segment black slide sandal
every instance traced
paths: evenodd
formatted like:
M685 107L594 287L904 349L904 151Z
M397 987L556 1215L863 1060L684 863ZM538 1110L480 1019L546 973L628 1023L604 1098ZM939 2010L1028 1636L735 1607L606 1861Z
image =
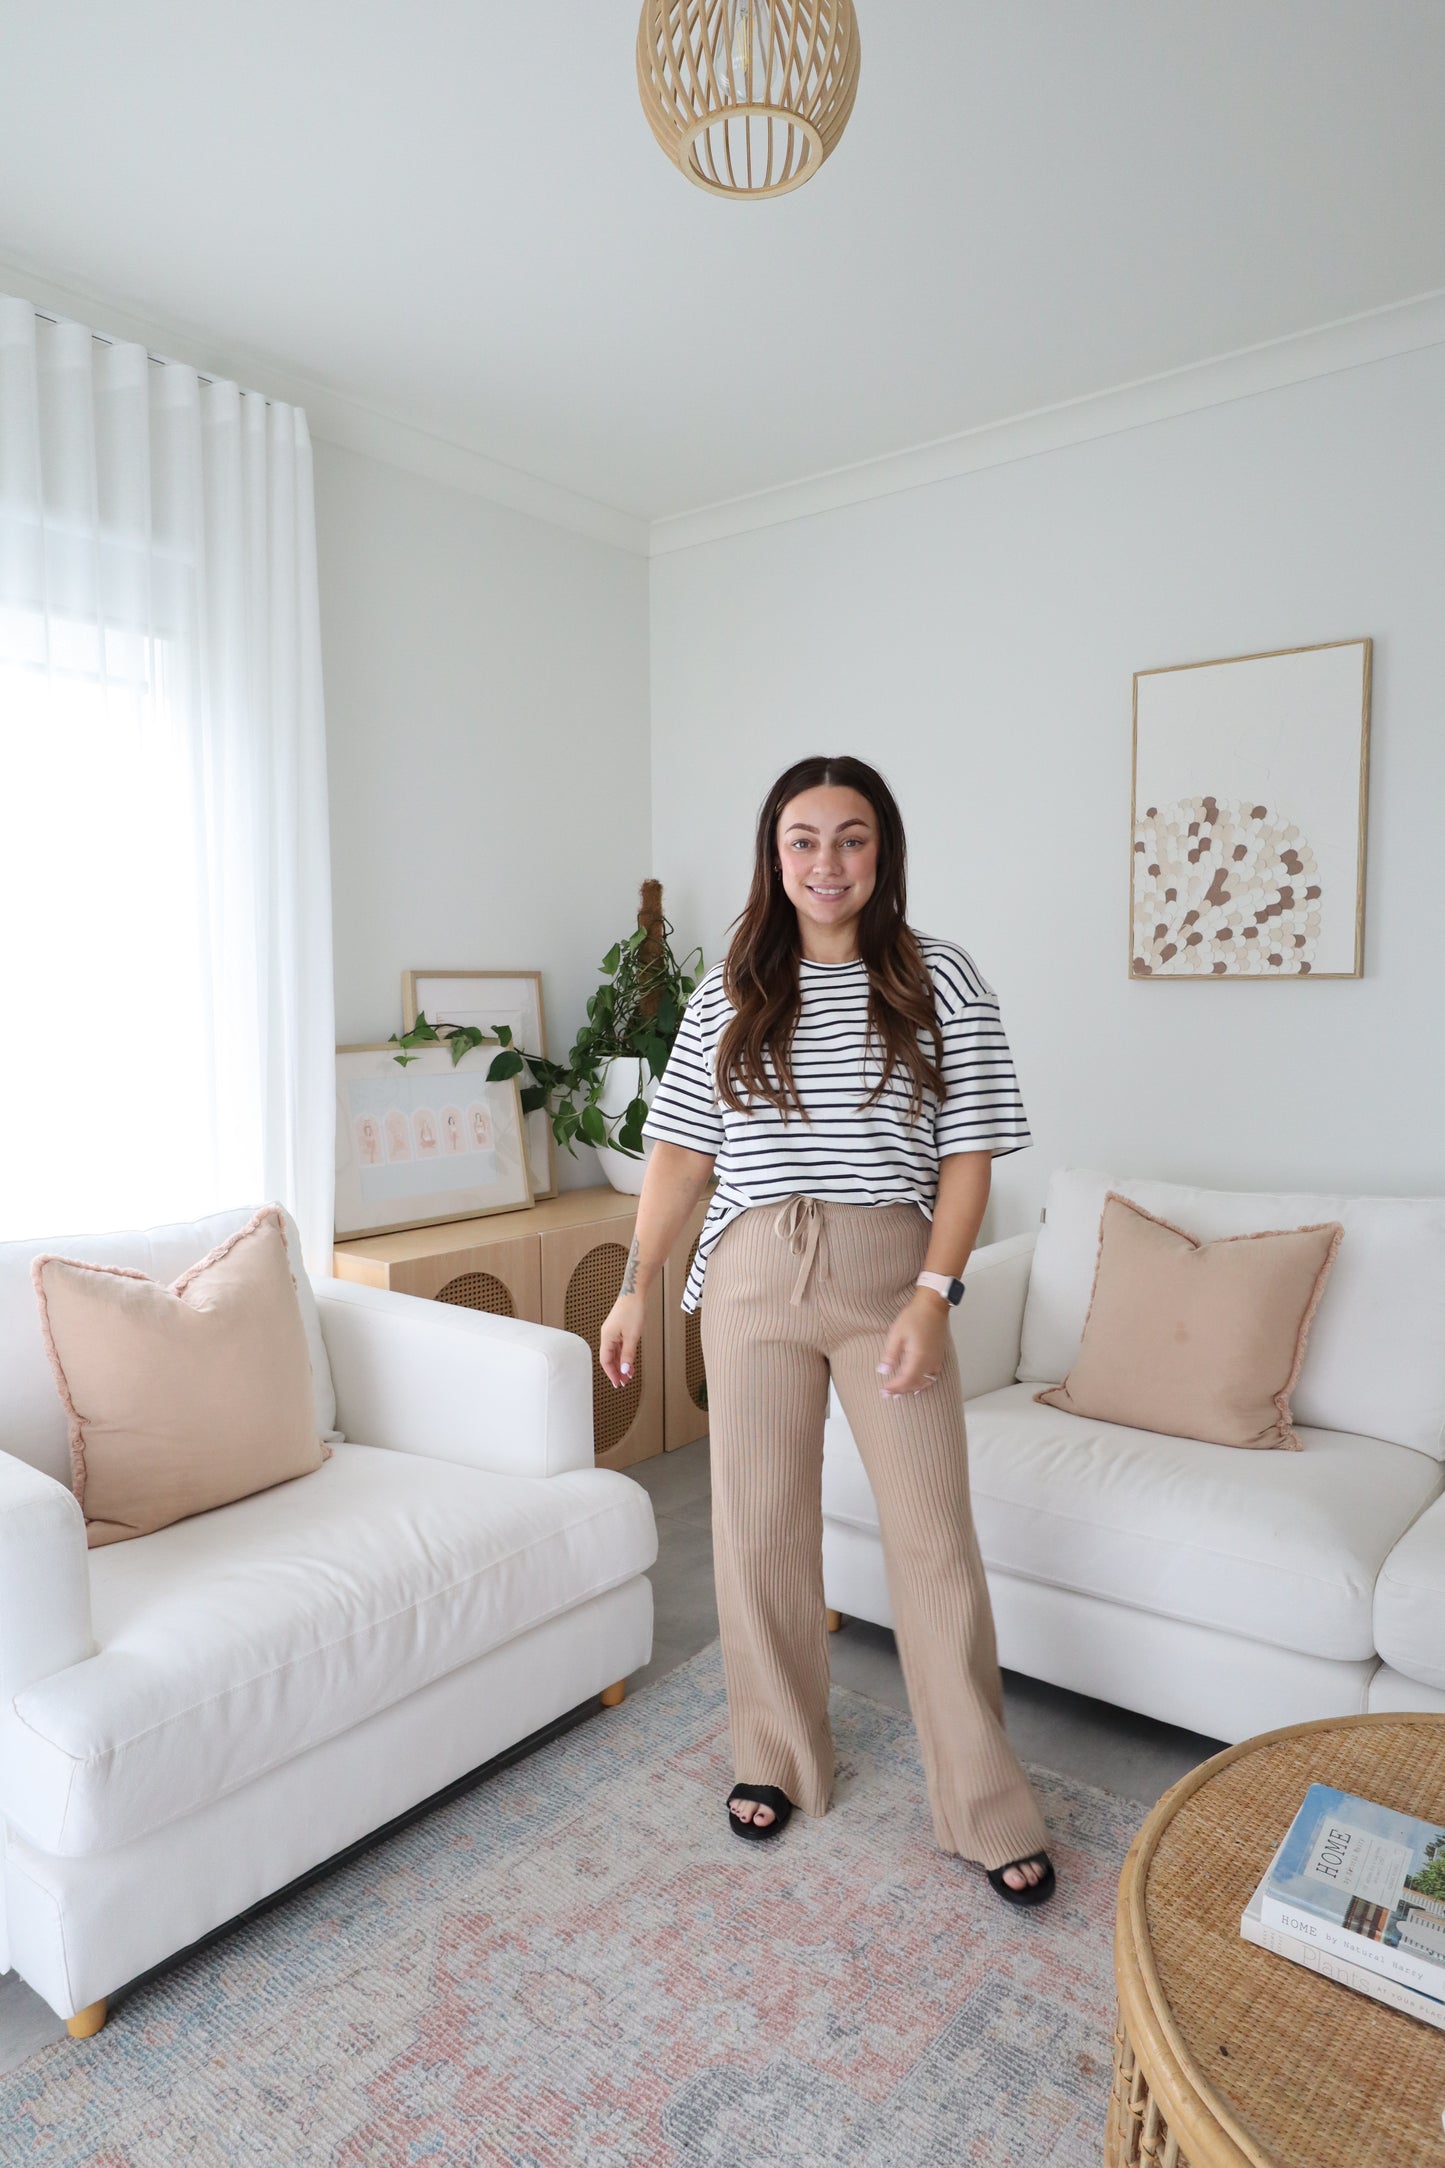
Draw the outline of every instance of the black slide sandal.
M750 1841L765 1841L781 1834L792 1814L794 1804L781 1789L767 1785L752 1785L740 1783L729 1793L727 1802L729 1824L737 1835ZM771 1823L760 1827L750 1821L744 1822L731 1812L733 1803L739 1800L765 1806L773 1811L775 1818Z
M1035 1906L1043 1903L1053 1896L1056 1888L1055 1871L1047 1853L1042 1851L1019 1861L1009 1863L997 1870L986 1870L987 1879L998 1895L1008 1903L1019 1906ZM1010 1867L1022 1867L1031 1864L1042 1864L1046 1871L1038 1882L1016 1890L1003 1879Z

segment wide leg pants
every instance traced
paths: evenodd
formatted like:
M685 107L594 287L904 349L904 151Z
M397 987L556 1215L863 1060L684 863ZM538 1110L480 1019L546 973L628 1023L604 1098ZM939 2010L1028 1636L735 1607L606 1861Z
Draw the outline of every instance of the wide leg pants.
M1027 1778L1005 1736L991 1608L971 1513L962 1393L951 1342L936 1384L916 1395L884 1400L877 1371L888 1331L913 1290L926 1251L929 1223L912 1203L869 1208L796 1197L783 1206L750 1208L727 1226L708 1260L700 1326L708 1379L715 1569L735 1773L739 1781L776 1785L810 1816L828 1811L834 1755L828 1717L829 1666L822 1571L822 1445L830 1374L856 1440L877 1502L898 1647L923 1758L938 1845L994 1869L1045 1847L1046 1831Z

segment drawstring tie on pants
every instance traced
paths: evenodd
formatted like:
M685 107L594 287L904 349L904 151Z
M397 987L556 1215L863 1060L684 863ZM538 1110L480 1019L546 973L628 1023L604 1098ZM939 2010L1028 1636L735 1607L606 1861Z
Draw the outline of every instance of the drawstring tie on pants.
M790 1300L790 1306L799 1306L802 1302L816 1254L823 1221L820 1201L812 1196L795 1195L786 1202L774 1220L774 1232L779 1238L788 1242L793 1254L801 1257L801 1266Z

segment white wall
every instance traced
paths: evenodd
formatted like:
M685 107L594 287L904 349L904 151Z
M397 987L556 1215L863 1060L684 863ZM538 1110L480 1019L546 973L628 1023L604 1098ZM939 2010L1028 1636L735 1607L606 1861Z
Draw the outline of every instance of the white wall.
M401 973L408 967L541 967L551 1052L566 1053L596 979L595 962L635 922L638 883L649 874L647 571L642 558L320 440L315 446L319 565L331 797L338 1039L344 1044L383 1039L401 1026ZM575 1162L558 1155L564 1187L600 1179L593 1154L580 1149Z
M651 584L654 859L682 937L701 939L712 962L746 889L754 808L778 770L804 752L851 752L882 767L909 826L912 922L965 942L1001 992L1037 1146L998 1165L992 1235L1033 1223L1051 1166L1068 1163L1224 1185L1444 1191L1445 715L1445 348L1436 347L1127 432L654 559ZM1139 984L1126 977L1132 672L1136 669L1370 634L1376 640L1365 978L1343 982Z

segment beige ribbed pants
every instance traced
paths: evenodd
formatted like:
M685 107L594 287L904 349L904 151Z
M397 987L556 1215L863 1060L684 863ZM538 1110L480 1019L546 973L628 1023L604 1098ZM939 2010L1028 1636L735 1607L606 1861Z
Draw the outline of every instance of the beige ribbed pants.
M1046 1831L1027 1778L1005 1736L992 1615L970 1507L962 1393L952 1344L936 1384L917 1395L884 1400L877 1370L888 1331L913 1290L928 1245L928 1222L912 1203L868 1208L797 1197L781 1207L750 1208L726 1227L708 1261L700 1324L708 1379L715 1571L734 1765L738 1781L776 1785L810 1816L827 1812L833 1771L822 1560L821 1466L830 1373L861 1453L877 1504L898 1647L923 1756L935 1834L941 1847L994 1869L1045 1847Z

